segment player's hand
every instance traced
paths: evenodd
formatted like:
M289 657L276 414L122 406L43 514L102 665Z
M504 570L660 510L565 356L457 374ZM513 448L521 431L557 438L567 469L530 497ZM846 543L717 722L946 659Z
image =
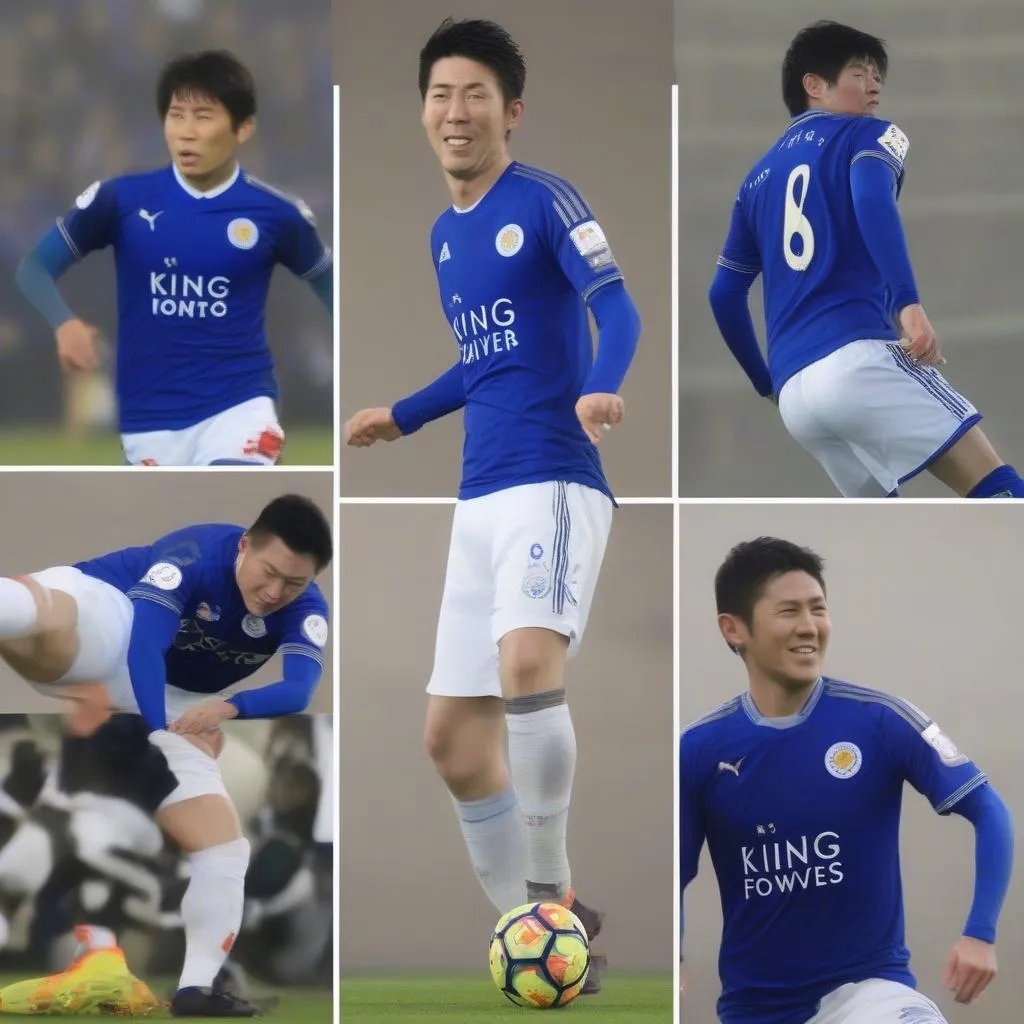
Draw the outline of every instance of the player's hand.
M578 419L589 438L596 446L602 439L605 432L622 421L624 414L624 403L620 396L607 393L593 393L582 396L576 404L575 409Z
M378 441L392 442L403 436L388 407L378 407L359 410L345 424L343 430L345 444L354 447L368 447Z
M941 352L936 333L920 304L914 304L903 308L899 314L899 324L904 335L900 342L901 346L917 364L927 366L944 365L946 361Z
M941 979L943 985L953 993L957 1003L968 1004L980 995L997 974L997 966L994 945L974 938L964 936L954 946L943 969Z
M100 366L99 345L100 332L94 327L79 319L72 319L59 326L55 333L58 355L61 367L65 371L83 371L87 372L96 370Z
M222 700L209 700L195 705L190 708L175 721L168 726L168 731L179 734L200 734L209 732L218 728L221 722L235 718L239 712L234 705Z

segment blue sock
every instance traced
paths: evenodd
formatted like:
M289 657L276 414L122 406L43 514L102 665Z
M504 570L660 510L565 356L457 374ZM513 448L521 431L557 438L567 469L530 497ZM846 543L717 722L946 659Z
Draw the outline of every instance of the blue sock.
M968 494L967 498L1024 498L1024 481L1013 467L1009 465L1003 465L990 473L979 482Z

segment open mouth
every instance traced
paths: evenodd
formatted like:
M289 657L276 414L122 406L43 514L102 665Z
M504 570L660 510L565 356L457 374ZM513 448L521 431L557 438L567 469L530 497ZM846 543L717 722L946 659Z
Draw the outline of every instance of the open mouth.
M806 656L817 654L817 648L810 645L803 645L801 646L790 649L795 654Z
M444 139L445 145L454 149L459 149L467 147L472 140L467 137L461 136L449 136Z

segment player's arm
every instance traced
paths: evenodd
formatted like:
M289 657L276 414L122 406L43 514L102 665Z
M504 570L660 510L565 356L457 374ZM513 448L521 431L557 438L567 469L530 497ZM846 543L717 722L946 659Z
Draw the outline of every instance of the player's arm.
M180 610L174 610L170 602L164 602L146 594L130 593L134 612L127 659L132 689L142 717L151 730L163 730L167 727L165 695L167 680L165 657L180 627Z
M764 397L772 397L773 389L770 373L759 343L749 307L749 291L761 270L760 253L741 201L738 197L734 205L729 230L708 295L710 306L718 328L729 349L748 377L758 394Z
M619 392L634 358L642 328L639 312L624 283L624 277L601 226L583 197L567 183L562 183L540 204L541 234L564 274L588 307L598 330L597 350L589 373L582 387L576 410L581 425L592 442L599 443L606 429L621 422L625 410Z
M391 407L374 407L358 411L345 424L343 430L345 444L355 447L368 447L378 441L391 441L416 432L428 423L461 409L466 403L463 366L460 360L427 386L400 400Z
M317 231L315 218L309 207L300 200L296 200L289 208L278 239L275 253L277 261L288 268L294 275L307 282L329 313L333 313L333 259L331 251L322 241Z
M975 826L975 884L973 901L963 932L947 960L942 981L956 993L957 1002L971 1002L995 976L996 964L994 947L998 917L1009 885L1013 854L1013 830L1008 810L981 770L943 734L939 726L911 705L897 701L898 713L888 713L886 721L890 743L909 782L929 799L938 814L958 813L967 818Z
M47 321L55 333L61 365L66 370L93 370L99 363L97 346L98 331L75 316L58 288L57 281L74 263L84 258L89 252L104 248L112 243L116 222L116 198L112 185L96 183L78 197L75 208L47 232L19 264L15 279L19 290Z
M679 755L679 790L680 796L679 819L680 899L679 911L680 929L680 959L683 960L684 918L684 895L686 887L697 875L700 855L705 839L705 827L696 796L693 778L688 763L688 748L684 736L680 738Z
M896 125L891 124L875 139L880 123L872 120L862 132L863 138L858 141L850 168L851 194L858 226L866 247L889 291L893 310L902 329L907 335L911 357L930 366L942 362L934 330L923 311L897 204L904 173L904 162L910 143Z
M284 629L278 650L283 660L283 680L262 687L241 692L229 698L227 702L237 710L237 718L273 718L303 712L308 708L321 677L323 668L323 651L328 635L328 607L318 592L315 599L300 598L301 604L288 606L289 621Z

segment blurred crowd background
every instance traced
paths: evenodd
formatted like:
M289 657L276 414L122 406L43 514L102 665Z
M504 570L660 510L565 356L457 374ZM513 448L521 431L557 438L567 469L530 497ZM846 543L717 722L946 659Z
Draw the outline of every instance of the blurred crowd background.
M88 739L69 736L64 715L0 715L0 976L25 978L64 969L74 952L73 927L82 924L113 929L134 973L159 989L177 978L185 953L179 906L187 881L184 858L160 833L152 819L99 767L100 757L91 759ZM333 836L335 795L332 778L332 716L307 714L272 721L227 722L220 770L252 846L243 923L230 960L238 986L300 987L330 992L333 982Z
M17 425L101 429L110 421L110 399L101 379L78 384L78 394L65 393L48 325L16 290L13 278L19 260L90 182L168 162L155 102L155 81L164 63L180 53L210 48L230 48L252 69L258 89L258 132L242 153L245 169L309 203L328 244L333 236L333 115L329 0L5 0L0 5L0 115L0 275L0 430ZM310 424L330 428L332 412L332 338L323 308L306 285L279 268L272 288L267 328L278 365L284 425ZM108 253L93 255L61 281L71 307L113 337L116 312L112 260Z

